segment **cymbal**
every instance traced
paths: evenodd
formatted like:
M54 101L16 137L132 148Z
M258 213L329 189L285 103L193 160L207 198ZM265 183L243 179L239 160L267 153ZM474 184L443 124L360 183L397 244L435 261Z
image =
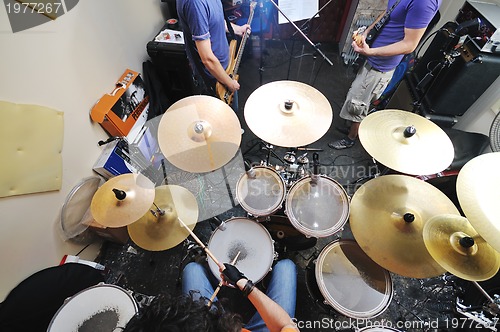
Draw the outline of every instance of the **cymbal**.
M241 142L241 127L237 115L227 104L217 98L209 96L196 95L184 98L171 105L163 115L158 127L158 138L160 149L167 160L179 169L194 173L210 172L223 166L233 158L238 150Z
M474 229L467 219L461 216L446 214L435 216L428 220L425 225L423 231L423 237L425 245L432 257L445 269L449 272L463 279L471 281L483 281L491 278L497 273L500 267L500 256Z
M446 271L432 258L426 248L423 239L422 231L427 220L436 215L445 213L459 215L459 211L447 196L433 186L421 180L406 175L385 175L366 182L356 191L351 200L350 219L350 226L355 239L366 254L379 265L390 271L403 276L417 278L426 278L438 276Z
M192 231L197 223L198 215L198 207L196 199L192 193L183 187L175 185L163 185L156 188L155 204L150 207L156 214L149 211L141 218L137 221L127 226L131 240L140 247L146 250L155 251L167 250L176 246L188 237L190 233L179 223L179 217Z
M304 83L292 81L275 81L261 86L250 95L245 104L244 112L245 120L251 131L258 137L271 144L283 147L300 147L313 143L322 137L329 130L333 117L332 109L326 97L316 89Z
M461 207L465 215L476 231L495 249L500 252L500 205L497 200L500 195L500 176L497 175L500 168L500 152L493 152L484 154L476 157L466 163L459 172L456 187L458 199Z
M146 213L154 200L155 192L153 182L143 175L132 173L127 173L112 178L107 181L97 190L92 199L91 206L91 213L96 222L102 225L113 228L125 226L137 220Z
M379 162L392 169L406 174L417 175L426 175L438 173L446 169L452 162L454 158L454 147L449 137L444 131L431 121L419 115L407 111L395 110L391 109L378 111L370 114L361 122L359 130L359 139L366 151Z

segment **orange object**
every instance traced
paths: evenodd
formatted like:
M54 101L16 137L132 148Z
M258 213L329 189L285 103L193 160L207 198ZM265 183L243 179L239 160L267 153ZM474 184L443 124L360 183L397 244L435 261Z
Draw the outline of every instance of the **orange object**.
M96 122L100 123L102 127L106 130L109 135L114 136L126 136L142 113L149 105L149 96L147 96L144 88L144 84L138 72L127 69L117 82L114 90L110 93L106 94L95 104L90 113L91 119Z

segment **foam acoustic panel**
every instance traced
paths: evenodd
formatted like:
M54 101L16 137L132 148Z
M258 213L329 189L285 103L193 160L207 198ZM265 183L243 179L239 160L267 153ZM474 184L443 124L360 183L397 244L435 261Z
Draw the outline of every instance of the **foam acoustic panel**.
M50 108L35 105L17 104L0 100L0 113L2 117L0 124L0 197L11 196L32 193L60 190L62 182L62 162L63 128L63 113Z

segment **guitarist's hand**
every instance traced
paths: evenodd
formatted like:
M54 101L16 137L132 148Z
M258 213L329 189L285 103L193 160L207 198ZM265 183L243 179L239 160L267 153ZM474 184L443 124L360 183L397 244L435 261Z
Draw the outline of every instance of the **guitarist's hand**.
M245 24L241 26L235 25L233 25L233 29L235 34L241 37L244 35L247 30L248 30L248 34L252 33L251 32L251 28L249 24Z
M353 50L358 53L365 56L369 56L370 54L370 47L365 41L364 35L359 45L357 41L353 41L352 44Z
M237 81L233 79L230 85L227 86L228 89L232 92L234 92L240 89L240 85Z

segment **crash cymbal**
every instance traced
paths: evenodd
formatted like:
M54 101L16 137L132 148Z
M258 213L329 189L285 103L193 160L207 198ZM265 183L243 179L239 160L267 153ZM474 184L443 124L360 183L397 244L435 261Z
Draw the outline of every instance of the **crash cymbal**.
M275 81L261 86L250 95L245 104L244 113L246 122L250 129L256 136L269 143L283 147L300 147L313 143L323 136L329 130L333 117L332 108L324 95L314 88L304 83L292 81Z
M500 196L500 177L498 174L500 167L500 152L494 152L481 155L474 158L465 164L459 172L456 186L458 199L461 207L465 215L476 231L495 249L500 252L500 206L498 199Z
M188 237L190 233L179 223L179 218L193 231L198 219L198 208L196 199L192 193L183 187L175 185L164 185L156 188L155 203L150 207L153 212L149 211L141 218L137 221L127 226L131 240L140 247L146 250L155 251L166 250L172 248L180 243Z
M370 114L361 122L359 130L359 139L366 151L379 162L392 169L406 174L417 175L426 175L433 174L443 171L452 163L454 156L454 147L448 135L434 123L419 115L407 111L395 110L380 110Z
M355 239L368 256L381 266L390 271L403 276L417 278L435 277L446 271L434 260L425 247L422 231L427 220L438 214L452 214L459 215L457 208L443 193L433 186L421 180L406 175L385 175L366 182L356 191L351 200L350 219L350 226Z
M223 166L235 156L241 141L241 127L235 112L226 104L216 97L197 95L184 98L171 105L163 115L158 128L158 138L160 149L168 161L181 170L195 173L210 172Z
M92 199L91 206L91 213L96 222L107 227L122 227L134 222L146 213L153 202L155 195L154 184L146 176L139 174L129 173L116 176L108 180L97 190Z
M463 279L471 281L483 281L491 278L498 272L500 265L500 258L498 254L474 229L467 219L461 216L446 214L434 216L425 223L423 231L423 237L425 245L427 249L436 262L440 264L445 270Z

